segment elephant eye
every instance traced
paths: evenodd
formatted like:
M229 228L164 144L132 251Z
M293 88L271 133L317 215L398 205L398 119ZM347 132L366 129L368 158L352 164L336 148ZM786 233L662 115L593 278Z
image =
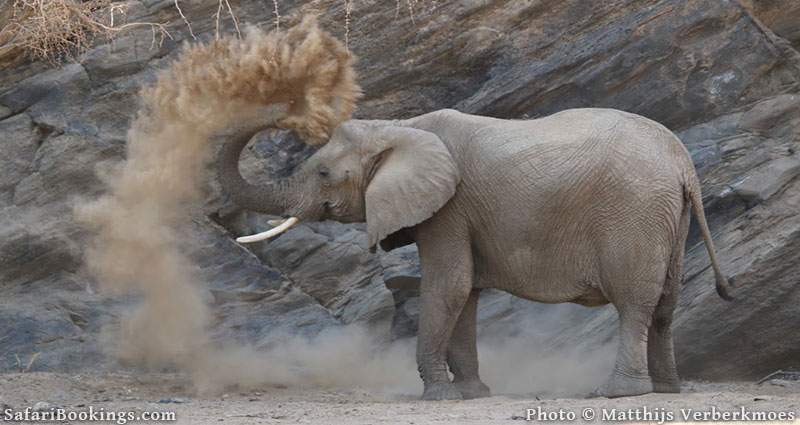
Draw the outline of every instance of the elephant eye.
M319 175L322 177L328 177L330 174L330 172L327 167L320 167L318 171Z

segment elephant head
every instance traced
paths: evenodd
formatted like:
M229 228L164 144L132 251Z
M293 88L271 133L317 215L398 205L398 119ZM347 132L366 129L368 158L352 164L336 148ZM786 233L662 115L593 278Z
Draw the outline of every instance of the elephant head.
M248 182L241 176L238 167L240 153L256 132L247 131L236 136L223 147L218 162L220 181L224 189L239 206L253 211L290 217L283 225L273 230L239 240L245 242L265 239L283 231L299 220L316 221L328 219L344 222L367 222L369 248L373 250L379 242L385 249L411 242L407 241L386 243L392 236L429 218L453 196L460 178L457 166L447 147L436 134L404 125L400 122L351 120L343 123L334 131L327 143L303 163L292 176L269 185L255 185Z

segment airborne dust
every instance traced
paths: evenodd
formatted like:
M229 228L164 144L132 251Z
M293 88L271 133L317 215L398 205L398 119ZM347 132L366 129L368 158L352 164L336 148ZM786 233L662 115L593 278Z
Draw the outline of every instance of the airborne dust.
M207 170L215 151L216 136L230 128L254 129L273 124L292 128L312 143L322 142L334 127L349 117L360 93L352 68L352 56L335 38L317 28L311 17L286 32L268 34L251 28L242 40L230 38L185 47L177 61L160 73L155 84L142 90L140 111L127 134L127 159L121 164L97 170L109 189L102 198L75 206L75 215L95 233L86 255L87 267L106 292L139 295L140 302L122 320L112 339L113 355L125 363L150 368L176 368L190 374L199 393L214 393L233 385L248 387L276 384L311 387L363 388L388 394L419 394L422 386L416 371L413 340L384 344L383 339L359 328L331 329L310 340L296 337L277 347L268 350L211 340L209 329L213 314L204 295L204 281L182 247L192 242L187 227L212 175ZM521 340L480 346L484 379L497 393L578 392L591 388L605 376L608 353L540 358L531 342Z

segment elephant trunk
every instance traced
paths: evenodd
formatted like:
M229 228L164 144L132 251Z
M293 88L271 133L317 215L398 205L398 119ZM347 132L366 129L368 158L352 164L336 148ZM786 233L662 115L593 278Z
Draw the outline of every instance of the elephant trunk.
M291 182L283 180L275 184L255 185L247 181L241 174L239 170L240 154L249 141L257 131L245 131L238 133L222 147L218 161L218 172L219 180L224 190L238 206L246 209L273 215L281 215L293 205L292 199Z

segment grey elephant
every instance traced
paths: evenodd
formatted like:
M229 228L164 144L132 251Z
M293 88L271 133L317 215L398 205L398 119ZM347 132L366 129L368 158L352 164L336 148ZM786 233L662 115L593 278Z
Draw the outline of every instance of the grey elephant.
M680 384L676 369L671 328L673 312L681 285L683 253L692 211L699 224L716 278L716 289L721 297L729 299L729 284L720 271L703 210L699 182L691 158L678 138L664 126L641 116L612 109L572 109L534 120L505 120L441 110L405 120L385 121L350 120L337 127L327 144L310 157L291 177L263 187L246 182L237 169L240 153L254 133L242 130L222 148L218 165L221 184L234 201L243 208L291 218L273 230L241 240L252 241L274 236L299 220L366 221L369 246L388 250L416 242L422 270L419 328L416 357L424 388L423 399L433 400L483 397L491 392L479 377L476 342L476 312L479 294L482 288L497 288L523 298L546 303L572 302L592 307L612 303L619 313L620 343L613 372L598 392L607 397L630 396L653 392L679 392Z

